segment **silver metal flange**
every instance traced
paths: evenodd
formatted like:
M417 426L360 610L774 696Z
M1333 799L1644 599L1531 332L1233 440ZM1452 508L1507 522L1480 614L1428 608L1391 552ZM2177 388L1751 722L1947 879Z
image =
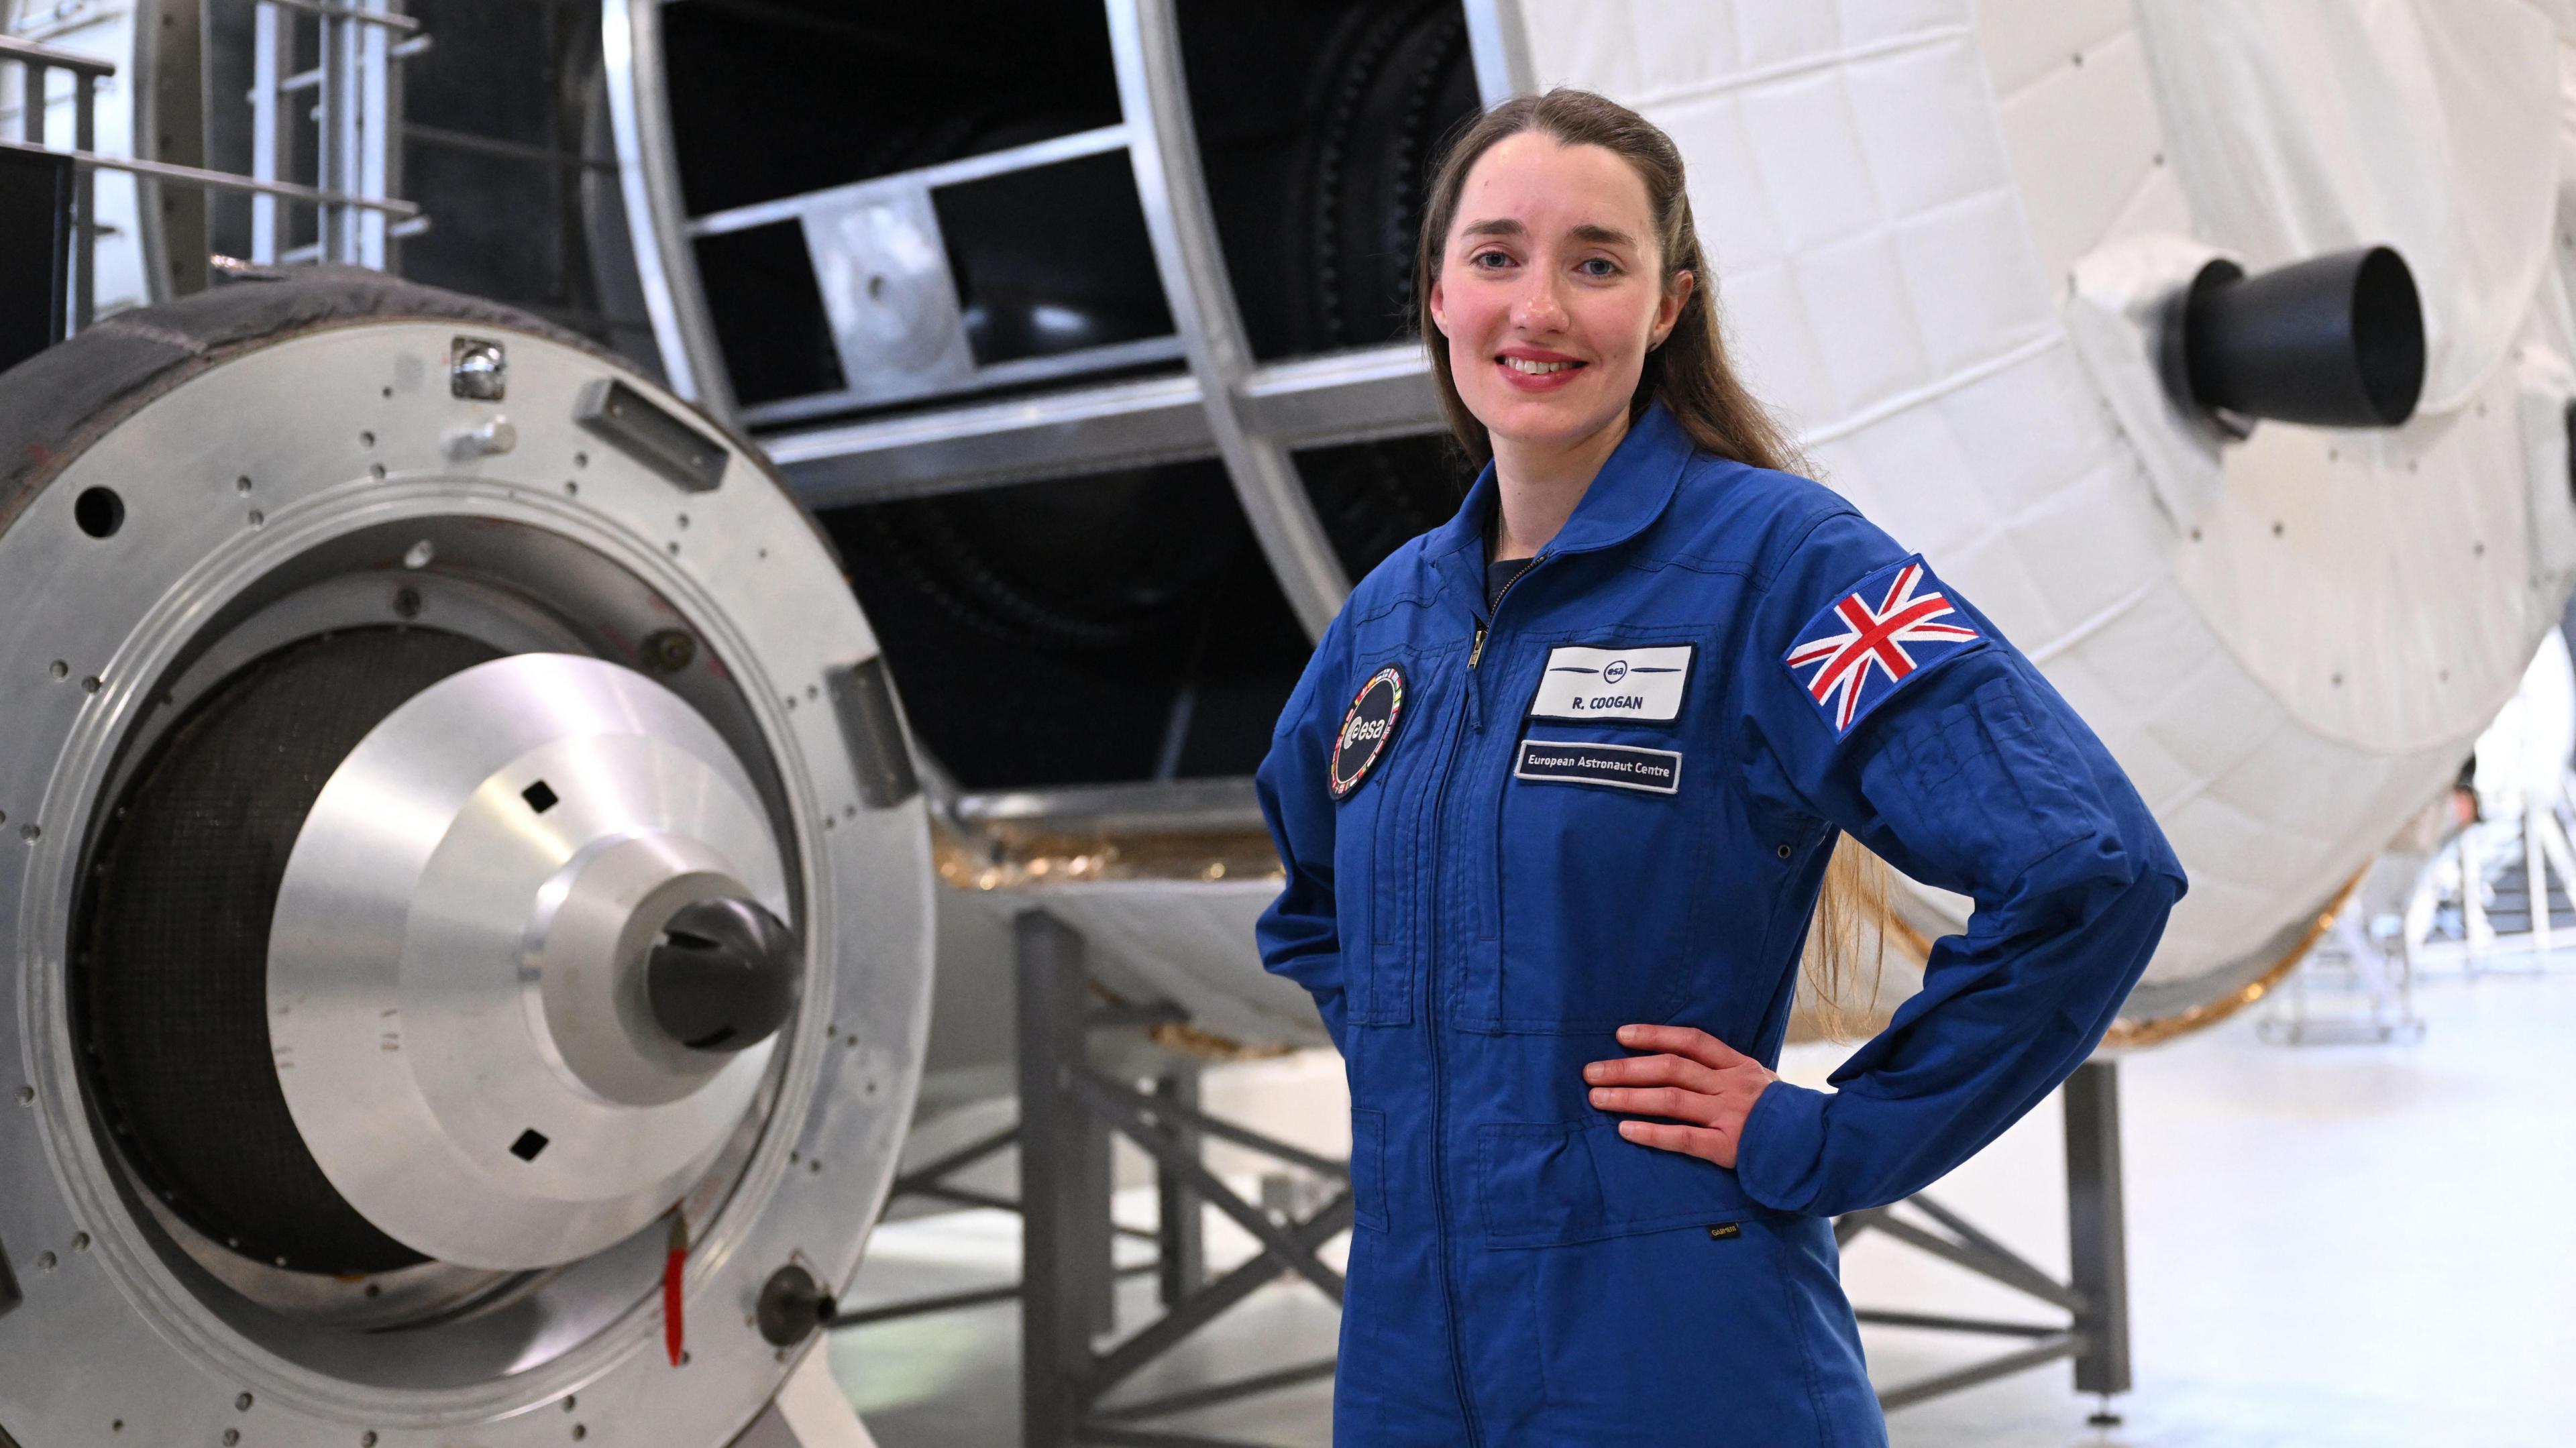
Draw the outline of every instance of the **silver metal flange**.
M0 480L0 818L0 1245L24 1299L0 1315L0 1426L27 1445L138 1441L437 1448L559 1443L577 1425L594 1441L716 1448L750 1423L792 1365L750 1325L762 1281L792 1261L829 1285L846 1283L891 1175L917 1084L929 998L931 869L921 803L880 787L903 743L831 707L846 678L873 670L877 646L817 532L758 460L627 367L495 310L381 281L279 288L248 323L241 288L115 319L0 380L0 434L26 419L30 394L96 413L61 419L32 473L14 438ZM440 1261L344 1281L249 1259L193 1230L162 1204L96 1109L71 988L83 883L107 807L194 703L250 662L300 641L359 626L447 629L504 654L576 655L655 682L700 723L655 728L656 750L603 767L614 781L662 781L577 829L584 843L612 833L611 814L679 845L638 877L735 883L798 927L807 964L800 1008L767 1049L722 1063L684 1098L737 1103L705 1168L711 1111L669 1142L577 1173L594 1203L564 1208L550 1247ZM540 965L534 1002L515 973L496 996L521 1044L494 1056L562 1111L602 1113L601 1068L549 1012L544 966L604 946L570 916L615 847L514 889L564 893L551 916L530 898L408 920L391 1009L424 1010L433 993L403 976L438 930L489 943L512 917L502 961ZM689 1218L687 1366L662 1353L660 1222L564 1261L629 1217L596 1206L600 1180L679 1199ZM723 454L714 488L683 489L647 447L581 423L584 394L615 380ZM465 1061L411 1062L441 1131L474 1141L499 1110ZM506 397L460 396L449 370L460 337L499 343L508 353ZM453 780L586 750L573 732L453 761ZM167 362L151 377L62 385L63 369L151 352ZM473 872L431 851L419 879L463 899ZM506 416L517 439L504 453L450 445ZM392 1183L348 1178L371 1212L399 1218ZM529 1168L568 1148L616 1157L576 1121ZM470 800L414 838L481 827ZM678 773L695 769L713 794L690 799ZM421 1241L452 1249L445 1224L422 1224ZM421 1038L468 1034L461 1012Z

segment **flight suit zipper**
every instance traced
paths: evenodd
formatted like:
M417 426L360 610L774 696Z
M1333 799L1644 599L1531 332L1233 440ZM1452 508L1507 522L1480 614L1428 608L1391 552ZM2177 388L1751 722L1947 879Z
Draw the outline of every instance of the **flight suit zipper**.
M1472 672L1479 665L1491 622L1498 617L1500 607L1517 585L1540 565L1548 555L1542 552L1533 557L1529 566L1508 580L1496 595L1488 612L1490 616L1486 623L1478 625L1474 631L1468 667Z
M1457 1297L1451 1262L1450 1217L1446 1201L1445 1071L1442 1056L1442 1021L1439 995L1443 938L1440 881L1445 873L1446 801L1468 718L1474 717L1478 733L1483 729L1476 671L1492 624L1509 594L1548 556L1542 552L1496 594L1485 622L1475 627L1468 664L1465 706L1452 728L1432 806L1433 863L1430 919L1431 967L1426 973L1426 1010L1431 1071L1431 1138L1434 1144L1432 1190L1440 1279L1448 1319L1453 1381L1471 1444L1482 1445L1483 1438L1466 1372Z

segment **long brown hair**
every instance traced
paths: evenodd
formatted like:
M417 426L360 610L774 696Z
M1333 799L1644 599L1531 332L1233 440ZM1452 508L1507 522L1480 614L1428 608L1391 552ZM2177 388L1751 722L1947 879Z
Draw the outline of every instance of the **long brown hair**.
M1670 289L1685 272L1695 283L1664 343L1647 354L1628 410L1631 423L1654 402L1661 402L1699 449L1767 470L1805 471L1805 463L1778 423L1741 382L1719 332L1713 270L1707 265L1687 196L1683 157L1669 136L1643 116L1596 93L1560 87L1536 96L1517 96L1489 110L1456 136L1434 176L1418 245L1415 281L1418 319L1445 417L1458 444L1478 467L1493 457L1489 432L1465 405L1430 305L1465 182L1475 163L1495 144L1518 133L1538 131L1567 146L1597 145L1624 159L1638 174L1649 198L1663 287ZM1884 864L1845 835L1831 860L1808 937L1804 963L1821 1018L1832 1035L1850 1031L1869 1007L1847 1003L1868 952L1869 995L1874 1002L1882 958L1887 885Z

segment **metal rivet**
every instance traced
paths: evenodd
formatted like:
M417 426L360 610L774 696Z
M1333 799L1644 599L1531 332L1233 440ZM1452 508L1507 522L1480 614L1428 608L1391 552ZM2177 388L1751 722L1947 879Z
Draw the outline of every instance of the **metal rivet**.
M237 1396L235 1404L237 1411L248 1411L254 1403L253 1394L245 1391Z
M579 486L577 482L572 480L567 480L563 485L565 493L569 496L577 496L579 492Z
M82 682L82 688L85 693L94 694L100 692L103 687L103 683L99 676L85 676Z
M246 495L252 492L254 487L253 479L245 474L237 478L235 486L238 493Z
M586 1426L576 1423L573 1428L571 1436L574 1440L579 1441L586 1438Z
M241 1438L239 1430L235 1429L226 1429L222 1435L221 1442L229 1448L239 1443Z
M376 480L384 480L388 475L386 467L380 463L371 465L369 471L372 478Z
M361 1448L374 1448L378 1441L378 1435L372 1430L362 1433L360 1440Z
M1789 859L1793 853L1792 846L1784 843L1776 846L1776 855L1783 860Z
M39 1254L36 1260L36 1266L40 1271L51 1272L56 1268L58 1260L55 1254L49 1250Z
M257 509L251 509L246 515L246 521L249 527L256 529L263 527L265 522L264 513Z
M393 610L397 616L406 619L417 617L422 609L422 597L416 589L406 587L397 590L393 600Z
M22 1085L16 1092L16 1102L22 1106L31 1106L35 1100L36 1094L35 1089L31 1086Z
M375 434L371 431L362 431L359 437L361 448L371 449L376 446L377 439Z
M23 840L32 844L41 838L41 828L38 824L30 822L21 826L20 833Z
M65 679L69 673L69 666L67 662L62 660L57 660L50 663L48 672L55 681Z
M424 539L414 543L405 553L403 563L406 568L415 570L426 567L436 556L435 546L428 540Z
M87 1232L76 1233L72 1241L72 1248L77 1253L84 1253L89 1250L92 1240Z
M577 1404L577 1395L568 1395L563 1403L563 1409L568 1413L576 1410Z
M589 455L584 451L577 451L574 455L574 463L577 468L586 468L589 464Z

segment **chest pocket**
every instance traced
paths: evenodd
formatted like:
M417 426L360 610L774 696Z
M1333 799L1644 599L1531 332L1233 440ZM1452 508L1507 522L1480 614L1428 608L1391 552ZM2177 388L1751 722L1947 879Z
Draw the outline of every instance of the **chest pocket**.
M1369 672L1392 663L1404 671L1407 695L1396 730L1366 778L1336 805L1335 874L1349 1025L1358 1026L1408 1025L1412 1021L1417 966L1429 943L1417 926L1427 882L1428 852L1415 846L1424 836L1429 796L1440 772L1436 766L1454 728L1454 649L1364 655Z
M1601 721L1527 716L1516 721L1494 812L1493 905L1487 916L1498 935L1489 1025L1511 1032L1594 1033L1632 1022L1661 1020L1684 999L1694 981L1715 794L1723 785L1716 749L1690 742L1688 699L1670 721Z

